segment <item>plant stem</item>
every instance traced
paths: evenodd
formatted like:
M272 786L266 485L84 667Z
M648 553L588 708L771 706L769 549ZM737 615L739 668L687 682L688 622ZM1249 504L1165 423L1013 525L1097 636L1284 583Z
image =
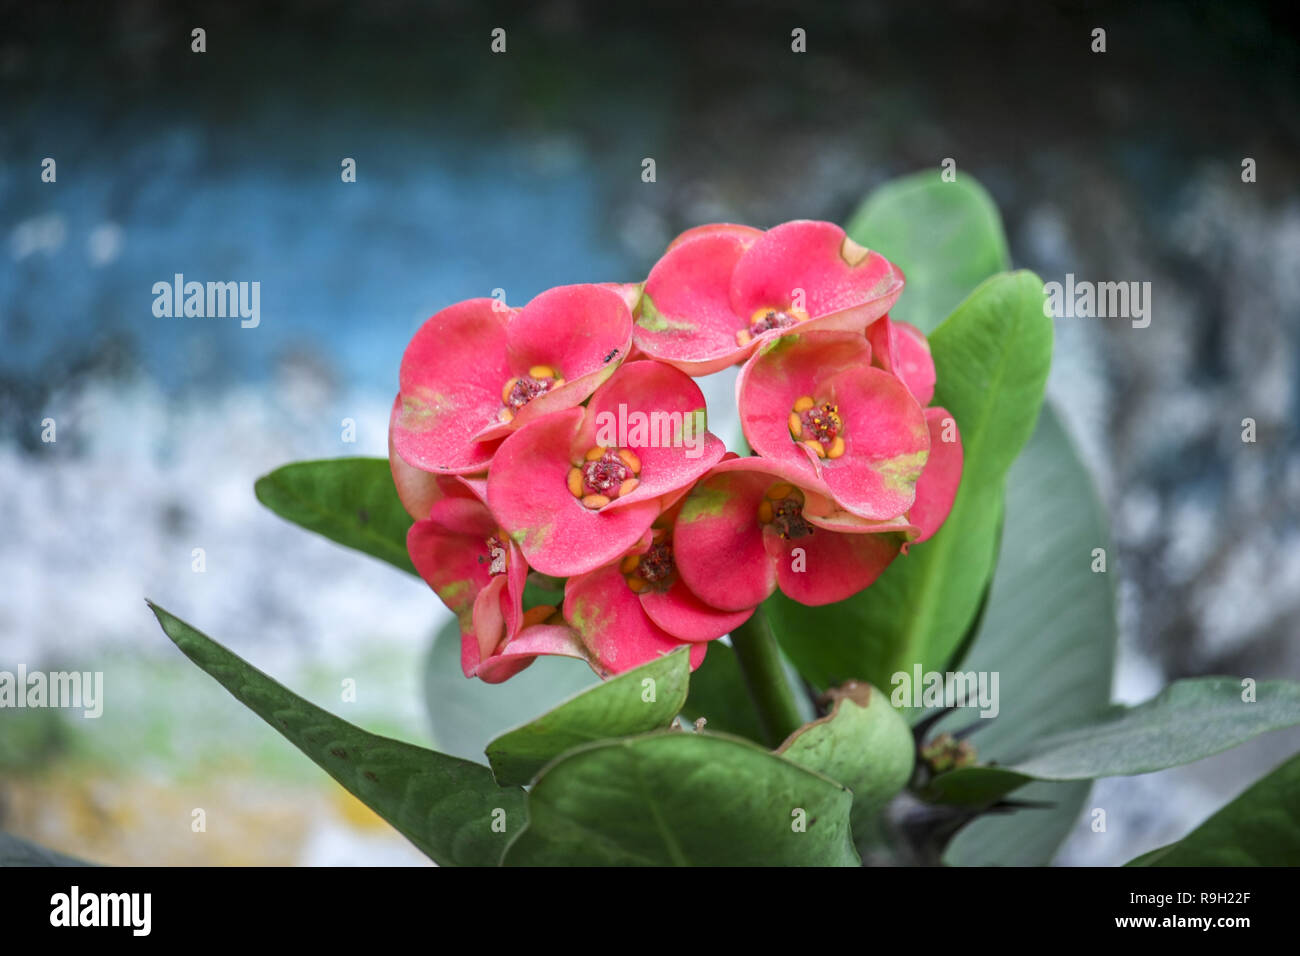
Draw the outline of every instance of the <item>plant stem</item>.
M775 747L804 723L784 669L780 652L765 615L764 610L760 605L748 621L731 631L731 642L749 694L756 708L761 725L769 746Z

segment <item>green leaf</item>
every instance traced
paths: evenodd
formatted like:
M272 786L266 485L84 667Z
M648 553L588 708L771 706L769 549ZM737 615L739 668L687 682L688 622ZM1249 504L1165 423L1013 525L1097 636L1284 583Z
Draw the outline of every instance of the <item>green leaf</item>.
M82 867L96 865L51 850L6 832L0 832L0 867Z
M1154 698L1135 707L1113 705L1100 714L1032 740L1014 759L1002 762L998 770L1009 785L1008 771L1027 780L1074 780L1146 773L1194 762L1237 745L1266 732L1300 724L1300 682L1266 681L1255 685L1256 700L1243 700L1243 681L1229 677L1209 677L1176 681ZM979 780L984 768L971 767L947 773L946 792L961 796L968 785L987 788L987 782Z
M1300 755L1296 755L1258 781L1181 840L1134 859L1127 866L1168 866L1191 867L1224 866L1300 866Z
M833 781L802 768L747 741L705 733L668 731L596 744L572 751L548 767L528 795L529 823L507 849L504 865L651 865L702 866L859 865L850 837L850 792Z
M681 647L667 655L613 678L578 695L538 718L493 740L485 751L498 782L504 785L528 783L542 767L564 752L582 745L610 738L635 735L670 726L685 701L690 674L688 648Z
M211 639L156 605L149 604L163 629L181 651L342 785L441 865L496 865L510 836L524 820L524 794L520 789L498 787L487 767L366 732L304 700Z
M927 788L927 798L947 803L972 806L985 804L1032 781L1078 781L1101 777L1145 773L1193 762L1235 746L1261 733L1300 724L1300 682L1274 681L1258 683L1256 702L1243 702L1241 682L1235 678L1214 677L1177 681L1153 699L1135 707L1112 706L1099 715L1035 739L1021 749L1017 756L996 767L968 767L940 775ZM1039 811L1023 811L1013 817L982 820L958 836L949 852L949 861L982 865L1009 863L1034 864L1047 859L1023 859L1023 848L1014 859L1006 860L1004 841L1014 834L1025 839L1022 824ZM1053 822L1062 837L1076 818L1083 798L1063 806ZM1063 787L1059 784L1035 784L1017 792L1017 799L1042 800L1047 787ZM973 842L967 833L991 824L991 829Z
M524 611L542 605L547 605L558 608L562 606L564 598L564 580L545 577L534 571L527 576L522 601Z
M701 667L691 674L688 695L682 710L684 716L692 722L704 717L708 730L742 737L758 743L764 743L764 732L757 712L745 684L735 652L731 647L718 641L711 643Z
M1002 702L1002 716L972 738L985 754L999 755L1053 724L1097 712L1108 703L1115 642L1114 598L1108 574L1080 574L1080 555L1107 544L1105 519L1086 470L1050 408L1045 407L1035 434L1007 476L1004 537L992 586L983 621L973 620L959 653L969 654L966 668L1001 671L1004 687L1019 688ZM890 315L928 331L986 277L1009 267L1006 242L997 212L986 192L965 172L950 184L929 171L883 185L867 200L847 228L851 237L897 261L907 274L907 287ZM982 818L961 831L948 851L949 862L1000 864L1046 864L1076 819L1091 786L1088 782L1029 784L1016 797L1053 803L1053 807ZM983 532L972 534L971 551ZM959 726L959 714L948 725Z
M280 516L343 545L374 556L412 574L416 572L407 552L406 535L413 522L398 498L387 459L372 458L341 458L328 460L299 462L284 466L257 480L254 492L261 503Z
M878 251L901 267L907 279L904 294L890 312L892 318L914 324L928 333L983 280L1010 267L1007 246L996 206L984 188L964 172L952 183L941 181L938 171L927 171L891 181L872 193L851 219L846 230L856 242Z
M982 726L970 739L982 760L1006 760L1048 730L1095 715L1109 704L1117 634L1113 578L1110 573L1091 573L1092 549L1110 547L1105 513L1089 474L1050 403L1044 407L1034 434L1008 474L1002 545L983 620L960 669L1000 674L1000 714L989 721L959 711L941 725L953 730L975 721ZM1047 802L1054 806L982 818L962 830L948 848L947 861L970 865L1046 865L1077 820L1091 783L1034 783L1015 794L1018 800Z
M564 657L540 657L532 664L502 684L487 684L476 678L466 678L462 672L460 655L461 637L457 621L453 618L439 631L426 658L423 675L424 696L434 745L441 751L471 760L481 760L488 743L501 734L528 721L581 691L600 682L586 662Z
M1237 745L1265 732L1300 724L1300 682L1276 680L1254 683L1254 701L1244 700L1243 680L1232 677L1208 677L1176 681L1151 700L1134 707L1115 705L1096 719L1057 731L1035 741L1013 764L1013 770L1044 779L1068 779L1145 773L1193 762Z
M1021 272L993 277L979 287L930 337L938 378L935 403L948 409L958 423L964 447L964 471L952 512L938 534L895 561L871 587L844 602L810 609L777 595L768 605L773 628L789 657L802 674L821 689L852 678L890 688L892 675L920 663L925 670L942 670L960 646L978 612L995 562L1005 474L1033 430L1042 400L1051 356L1052 324L1044 314L1042 282L1031 273Z
M839 691L830 714L802 727L776 751L785 758L824 775L850 788L853 793L851 817L855 836L865 832L875 815L907 785L914 769L915 743L909 725L879 690L868 685L852 685Z

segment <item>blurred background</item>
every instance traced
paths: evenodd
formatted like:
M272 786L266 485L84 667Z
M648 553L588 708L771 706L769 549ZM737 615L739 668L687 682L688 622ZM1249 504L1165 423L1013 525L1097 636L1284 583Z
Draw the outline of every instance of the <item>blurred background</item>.
M1284 5L1149 3L1136 10L1077 4L870 4L660 3L653 12L552 0L523 11L499 2L190 4L140 0L99 4L0 4L0 669L103 671L106 703L99 720L60 710L0 712L0 827L71 855L106 863L421 863L422 857L178 653L142 602L148 595L315 702L374 731L429 744L430 641L447 614L423 583L281 522L254 501L254 478L291 459L382 454L402 349L420 322L447 303L500 290L517 306L552 284L641 278L677 231L713 219L769 226L792 217L845 221L873 186L950 158L988 187L1003 212L1013 260L1043 277L1152 282L1152 324L1060 318L1051 388L1112 516L1122 622L1116 698L1142 701L1171 678L1220 673L1300 679L1300 393L1300 46ZM1107 834L1078 825L1057 862L1113 865L1180 836L1300 746L1300 735L1284 731L1187 768L1099 784L1091 803L1111 807ZM152 285L186 279L261 282L261 320L155 318ZM512 682L483 692L487 733L521 719ZM708 381L713 428L729 438L727 374ZM571 690L588 676L538 667L529 680ZM1090 52L1092 28L1107 29L1107 52ZM807 30L807 53L790 52L793 28ZM1240 441L1244 417L1257 420L1258 442ZM43 158L57 160L57 182L41 182ZM356 159L356 183L340 181L342 159ZM1241 182L1242 158L1256 160L1257 182ZM194 27L206 30L206 53L190 52ZM490 52L495 27L506 29L506 53ZM356 702L339 699L342 680L356 680ZM207 832L192 831L193 809L205 809ZM656 182L641 181L645 157L656 160ZM57 441L42 442L43 420L55 420Z

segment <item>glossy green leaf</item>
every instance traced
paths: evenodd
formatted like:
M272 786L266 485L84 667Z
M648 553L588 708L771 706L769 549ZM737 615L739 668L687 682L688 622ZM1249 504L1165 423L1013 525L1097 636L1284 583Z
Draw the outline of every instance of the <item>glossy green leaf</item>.
M821 689L854 678L889 689L892 675L920 663L925 670L942 670L960 646L979 610L993 568L1001 516L1004 477L1037 422L1051 356L1052 324L1043 313L1042 283L1033 273L1021 272L993 277L979 287L930 337L938 378L935 402L951 411L961 432L965 457L962 482L950 516L937 534L895 561L870 588L843 602L811 609L779 596L768 603L771 622L784 650L803 675Z
M257 480L254 490L259 501L280 516L345 546L374 556L412 574L416 573L406 550L406 534L413 522L398 498L387 459L373 458L342 458L294 463L281 467Z
M880 810L907 785L914 768L915 744L910 727L880 691L866 684L841 691L828 715L802 727L777 750L784 757L841 783L853 791L852 820L855 833L862 832Z
M1255 686L1256 701L1243 701L1243 683L1235 678L1214 677L1177 681L1151 700L1134 707L1116 706L1027 743L1016 756L995 767L969 767L945 773L932 781L926 796L939 802L976 806L1016 790L1017 799L1042 799L1041 789L1036 796L1032 787L1019 788L1032 781L1076 781L1102 777L1145 773L1193 762L1238 745L1262 733L1300 724L1300 682L1264 681ZM1008 824L985 836L982 853L958 837L950 851L951 861L978 864L1039 861L987 859L986 852L998 853L996 841L1018 831ZM1079 806L1073 806L1065 830L1076 818ZM1024 824L1031 810L1011 818Z
M901 267L906 277L905 291L890 313L894 319L911 323L929 333L985 278L1009 268L1009 257L998 211L987 191L966 173L959 173L955 182L943 182L938 168L893 180L875 191L851 218L846 230L856 242L878 251Z
M1113 705L1100 714L1032 740L1014 759L1002 761L996 771L1004 775L1004 784L1014 784L1007 771L1027 780L1074 780L1147 773L1193 762L1238 745L1262 733L1300 724L1300 682L1266 681L1254 685L1255 700L1243 700L1243 680L1227 677L1210 677L1176 681L1151 700L1133 707ZM987 788L983 768L969 767L946 774L945 792L960 797L968 786Z
M643 865L706 866L859 865L850 837L851 792L838 784L739 738L681 731L664 732L596 744L572 751L548 767L528 795L529 823L506 851L505 865Z
M1229 866L1300 866L1300 755L1296 755L1258 781L1181 840L1136 858L1128 866L1191 867Z
M940 728L957 729L976 722L981 728L970 738L982 760L1005 760L1054 727L1086 719L1109 706L1117 635L1113 574L1091 572L1093 548L1111 549L1105 514L1087 469L1050 403L1043 408L1035 433L1007 475L1002 545L983 620L960 669L999 674L1000 712L996 719L984 720L966 710L949 717ZM976 865L1046 865L1076 821L1091 783L1033 783L1015 793L1016 799L1051 804L1050 808L1023 809L1013 814L984 817L962 830L948 849L948 862Z
M690 673L688 649L681 647L669 654L618 676L581 693L538 718L493 740L485 750L498 783L504 784L526 784L551 760L564 752L585 744L611 738L635 735L670 726L686 699Z
M1207 677L1176 681L1148 702L1132 707L1114 706L1098 718L1058 730L1033 742L1011 766L1017 771L1045 779L1065 779L1145 773L1189 763L1230 748L1265 732L1300 724L1300 682L1278 680L1255 682L1232 677Z
M565 657L540 657L531 665L501 684L487 684L476 678L466 678L462 672L460 656L461 637L458 624L454 618L441 627L425 660L423 675L424 696L434 745L441 751L470 760L481 760L488 744L499 735L532 719L581 691L599 684L599 679L585 662Z
M692 722L704 717L708 730L742 737L763 744L764 732L752 699L747 690L734 650L728 645L715 641L710 646L701 666L691 674L688 696L682 710L683 716Z
M499 862L506 844L524 821L524 795L521 789L499 787L486 767L362 730L297 696L219 644L151 602L150 606L164 631L182 652L352 793L441 865L494 865Z
M1037 430L1006 478L1004 532L996 575L987 587L983 620L975 620L958 652L967 657L962 668L999 671L1002 677L1002 714L971 738L985 755L1000 756L1056 724L1095 713L1108 703L1116 632L1111 576L1080 573L1083 559L1095 546L1108 546L1105 518L1086 470L1049 406L1044 408ZM854 239L889 256L905 270L908 285L890 316L929 331L984 278L1009 267L1007 246L996 208L985 191L964 171L954 183L944 183L935 170L887 183L868 199L848 227ZM1045 864L1077 818L1091 783L1033 783L1018 790L1015 798L1051 804L1050 809L1025 809L1013 814L983 817L961 831L947 852L949 863ZM973 720L968 712L956 714L946 725L951 730Z

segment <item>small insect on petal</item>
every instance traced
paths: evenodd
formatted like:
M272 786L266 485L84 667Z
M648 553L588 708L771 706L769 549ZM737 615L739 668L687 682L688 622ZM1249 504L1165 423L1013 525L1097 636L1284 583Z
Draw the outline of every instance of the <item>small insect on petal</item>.
M607 496L598 494L588 494L581 499L581 503L587 508L591 510L598 510L608 504L610 500Z

